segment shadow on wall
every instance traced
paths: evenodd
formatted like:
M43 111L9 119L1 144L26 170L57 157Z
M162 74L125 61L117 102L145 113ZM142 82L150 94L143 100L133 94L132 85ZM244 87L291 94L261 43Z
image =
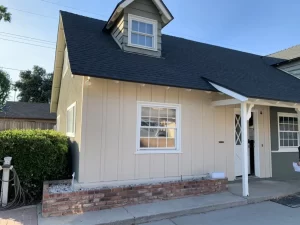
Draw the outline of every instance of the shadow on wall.
M72 175L74 171L75 173L75 179L78 180L78 176L79 172L78 167L79 169L79 147L77 142L72 140L68 139L69 151L69 158L68 163L69 161L69 167L71 171L71 173Z

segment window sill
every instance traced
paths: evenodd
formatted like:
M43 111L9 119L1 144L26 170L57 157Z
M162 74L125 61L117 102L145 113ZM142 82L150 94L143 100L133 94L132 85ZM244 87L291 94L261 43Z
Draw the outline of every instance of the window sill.
M177 150L139 150L134 153L136 154L182 154L182 152Z
M273 151L272 149L272 153L285 153L294 152L298 152L298 148L281 148L277 151Z
M155 48L146 47L141 45L137 45L129 43L127 45L128 47L132 47L141 49L148 50L156 52L159 51Z

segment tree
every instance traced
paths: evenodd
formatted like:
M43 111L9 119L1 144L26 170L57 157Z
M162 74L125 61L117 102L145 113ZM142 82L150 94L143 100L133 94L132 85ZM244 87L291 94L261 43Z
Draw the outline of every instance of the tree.
M2 70L0 70L0 111L2 111L3 105L4 107L6 101L9 96L11 85L11 81L9 75L9 74Z
M11 13L7 12L7 7L5 7L2 5L0 5L0 22L3 18L4 22L11 22Z
M19 101L24 102L48 103L49 103L51 98L52 80L53 74L51 73L46 73L46 70L41 67L37 66L34 66L32 71L29 70L20 72L20 80L15 83L15 88L16 88L20 91L19 95L18 93Z

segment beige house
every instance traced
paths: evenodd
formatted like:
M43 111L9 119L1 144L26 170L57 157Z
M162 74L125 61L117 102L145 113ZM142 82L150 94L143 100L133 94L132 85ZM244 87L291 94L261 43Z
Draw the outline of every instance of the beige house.
M213 172L224 172L230 181L243 176L243 195L248 196L248 175L264 178L272 177L272 163L270 107L282 107L294 110L295 116L283 115L276 122L282 130L278 130L277 137L280 148L295 151L299 143L298 125L299 121L297 112L300 107L300 81L275 67L272 57L266 57L210 45L162 34L163 28L173 20L173 16L161 0L123 0L116 7L108 21L103 21L65 12L61 12L59 25L51 103L51 112L57 112L57 128L68 135L72 141L73 163L78 186L100 186L130 184L158 181L166 181L199 177L204 177Z

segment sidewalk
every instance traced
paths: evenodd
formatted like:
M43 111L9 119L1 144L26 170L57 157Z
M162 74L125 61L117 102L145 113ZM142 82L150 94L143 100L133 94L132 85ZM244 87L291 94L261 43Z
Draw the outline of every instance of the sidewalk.
M1 211L0 214L0 225L37 225L37 210L36 206L31 206L27 207L23 207L23 208L6 211Z
M242 186L241 182L230 183L228 192L225 192L216 194L179 199L147 204L144 204L94 212L88 212L80 215L76 215L61 217L42 218L40 213L38 220L39 225L89 225L120 224L124 225L137 224L177 217L184 215L200 213L250 204L252 203L256 203L283 196L295 193L300 191L300 181L286 181L264 180L257 180L253 181L250 181L250 197L245 198L241 196L242 190Z

